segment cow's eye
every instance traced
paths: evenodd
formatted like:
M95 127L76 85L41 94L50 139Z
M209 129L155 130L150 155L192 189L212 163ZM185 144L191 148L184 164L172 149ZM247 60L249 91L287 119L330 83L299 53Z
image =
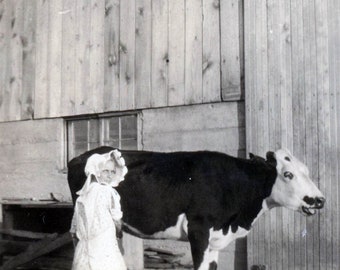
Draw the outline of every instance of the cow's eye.
M287 155L284 159L288 161L291 161L289 157Z
M284 177L290 179L290 180L293 179L294 176L291 172L287 171L285 172L284 173Z

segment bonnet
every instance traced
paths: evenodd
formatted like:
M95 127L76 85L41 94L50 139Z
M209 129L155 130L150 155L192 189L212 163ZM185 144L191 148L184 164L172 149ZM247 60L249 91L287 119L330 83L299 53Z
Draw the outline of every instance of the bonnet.
M125 159L121 156L121 152L116 149L106 154L94 154L89 157L86 164L85 169L85 173L87 177L86 181L81 190L80 190L75 194L79 195L83 195L89 191L91 180L93 175L100 184L101 184L99 176L101 172L104 167L105 163L111 160L114 164L116 173L115 174L115 180L118 180L119 182L123 181L125 176L128 171L127 167L125 165Z

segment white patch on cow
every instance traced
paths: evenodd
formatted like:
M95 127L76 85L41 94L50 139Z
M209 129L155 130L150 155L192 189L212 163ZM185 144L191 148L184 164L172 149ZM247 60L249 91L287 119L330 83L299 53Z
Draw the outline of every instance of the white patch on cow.
M125 228L126 227L137 236L147 239L169 239L186 241L188 240L187 236L188 228L188 222L186 217L185 214L182 214L178 216L177 221L175 225L166 229L167 230L157 232L152 235L146 235L142 233L142 232L126 223L124 223Z
M176 224L174 226L170 227L163 231L158 232L152 235L151 238L161 239L165 239L182 240L187 240L187 232L188 232L187 228L188 222L186 217L185 214L182 214L178 216Z
M214 250L209 247L205 250L203 258L203 260L201 264L198 269L199 270L208 270L211 262L216 262L217 265L219 252L216 250Z
M225 233L224 235L223 230L215 230L212 228L210 228L209 233L209 244L207 249L205 250L203 260L198 270L205 270L209 269L210 263L214 262L218 263L218 259L219 251L228 246L232 242L236 239L244 237L250 232L242 227L238 227L236 231L233 233L230 226L226 235ZM252 225L257 221L259 217L269 209L266 201L264 200L262 204L262 208L256 217L253 221L251 225Z
M238 227L235 233L232 232L230 227L227 234L223 234L223 230L220 230L216 231L212 229L210 229L210 237L209 244L210 248L217 251L223 249L236 239L245 236L250 232L244 228Z
M219 230L217 231L212 228L209 231L209 244L207 248L204 252L203 260L201 264L198 269L201 270L209 270L210 263L214 262L218 263L218 259L219 251L226 247L237 238L245 237L250 231L239 226L234 234L231 230L230 226L227 234L223 234L223 230ZM252 226L256 222L259 217L269 209L265 199L262 204L262 208L252 223Z
M186 217L185 214L182 214L178 216L176 224L173 226L168 228L164 231L153 234L152 237L159 238L164 238L178 240L187 240L187 232L188 232L187 228L188 222Z
M175 225L166 229L167 230L157 232L151 235L148 235L144 234L140 231L126 223L124 223L124 226L128 228L133 234L142 238L149 239L169 239L187 241L188 239L188 221L185 214L180 214L177 219L177 221Z
M236 231L232 233L231 227L229 227L227 234L223 234L223 230L214 231L211 227L210 232L209 245L210 249L219 251L220 250L226 247L232 242L236 239L239 238L245 237L249 232L249 230L247 230L241 227L238 227ZM252 225L257 221L260 216L268 210L269 210L266 200L264 200L262 204L262 208L256 217L253 221L251 225Z

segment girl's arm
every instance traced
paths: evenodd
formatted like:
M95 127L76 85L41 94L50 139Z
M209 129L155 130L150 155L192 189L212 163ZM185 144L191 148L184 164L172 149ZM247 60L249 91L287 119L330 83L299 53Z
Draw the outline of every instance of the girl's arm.
M111 215L116 227L116 234L118 239L122 238L122 218L123 214L121 210L120 202L120 198L118 194L119 193L114 192L111 200L111 205L110 209Z
M76 247L77 243L78 243L78 239L76 234L77 230L77 222L76 215L77 213L76 208L75 206L74 212L71 223L70 231L70 235L71 234L74 247Z

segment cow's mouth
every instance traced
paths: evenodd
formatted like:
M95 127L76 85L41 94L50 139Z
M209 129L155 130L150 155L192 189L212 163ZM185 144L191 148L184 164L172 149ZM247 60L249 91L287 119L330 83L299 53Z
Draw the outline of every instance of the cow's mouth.
M316 214L316 212L315 208L310 208L303 206L302 205L302 209L303 213L304 213L308 216L311 216Z

